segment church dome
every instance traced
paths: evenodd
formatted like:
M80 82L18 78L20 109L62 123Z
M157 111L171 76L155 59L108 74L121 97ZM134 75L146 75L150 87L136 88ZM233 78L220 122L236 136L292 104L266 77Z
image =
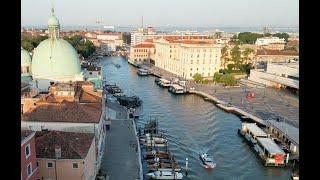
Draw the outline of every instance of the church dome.
M48 26L59 26L59 21L54 15L50 17L48 21Z
M79 74L81 70L80 66L80 62L76 51L71 44L64 40L59 38L57 39L53 39L49 38L41 42L38 46L34 52L32 62L32 73L34 78L47 79L55 79L70 78L72 79L75 75Z
M27 52L29 51L24 50L21 46L21 66L31 66L31 57L29 53Z
M38 79L43 79L65 81L72 81L81 75L80 61L78 55L76 51L71 44L64 40L59 37L59 23L58 19L54 16L54 11L52 8L52 14L48 21L49 38L41 42L34 51L32 59L32 74L33 78Z

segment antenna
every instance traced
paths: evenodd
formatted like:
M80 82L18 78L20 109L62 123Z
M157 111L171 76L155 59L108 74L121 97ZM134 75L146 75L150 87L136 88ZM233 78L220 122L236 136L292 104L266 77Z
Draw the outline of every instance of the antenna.
M141 23L143 29L143 15L142 17L142 23L141 21L142 25Z

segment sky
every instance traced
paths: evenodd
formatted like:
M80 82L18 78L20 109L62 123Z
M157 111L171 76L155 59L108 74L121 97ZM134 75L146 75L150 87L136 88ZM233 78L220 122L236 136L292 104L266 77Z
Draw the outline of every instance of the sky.
M55 9L55 13L59 20L62 26L95 26L97 21L102 21L103 25L118 26L140 26L143 15L144 26L155 26L208 27L216 26L221 27L294 27L299 27L299 0L21 0L21 26L46 26L52 4L53 3Z

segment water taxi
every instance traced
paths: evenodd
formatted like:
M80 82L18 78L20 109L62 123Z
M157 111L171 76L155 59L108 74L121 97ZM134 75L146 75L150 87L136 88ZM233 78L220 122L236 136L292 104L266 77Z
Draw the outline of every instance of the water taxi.
M203 166L207 169L212 169L216 167L216 163L213 163L213 161L211 157L206 153L202 154L199 154L199 157L201 161Z
M141 76L147 76L148 74L148 70L140 68L139 70L138 68L137 74Z
M183 177L182 173L173 171L154 171L156 172L147 173L146 176L151 178L154 179L183 179Z

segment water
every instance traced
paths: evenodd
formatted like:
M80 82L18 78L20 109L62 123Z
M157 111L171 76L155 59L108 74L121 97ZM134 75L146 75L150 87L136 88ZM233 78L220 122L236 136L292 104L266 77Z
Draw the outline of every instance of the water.
M154 82L154 77L141 77L136 74L137 70L126 62L122 57L108 57L100 62L104 69L108 82L116 83L123 89L126 94L133 95L137 95L143 99L143 106L141 110L142 116L137 123L146 122L150 116L157 116L159 123L159 129L165 131L169 142L169 148L183 168L185 165L185 158L189 158L189 168L191 168L186 179L209 179L207 180L217 179L290 179L291 171L287 169L264 167L259 159L237 133L237 129L241 126L241 120L236 116L225 112L219 109L212 104L195 95L177 96L170 93L165 89L158 87ZM211 171L206 170L201 166L197 153L206 151L214 156L212 157L217 164L216 168ZM116 68L114 64L120 64L122 68Z

